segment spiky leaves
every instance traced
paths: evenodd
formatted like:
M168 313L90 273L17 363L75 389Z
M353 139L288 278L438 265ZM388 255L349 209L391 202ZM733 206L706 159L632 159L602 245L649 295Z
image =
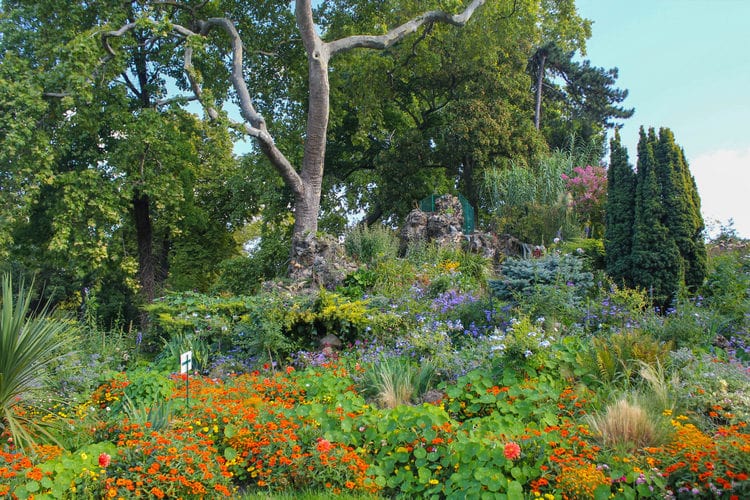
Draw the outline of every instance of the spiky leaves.
M32 294L26 291L22 283L17 295L14 295L12 280L9 275L3 275L1 286L2 295L0 307L0 434L8 432L17 446L24 447L33 444L38 436L47 433L40 424L17 410L23 406L32 402L33 395L44 387L44 378L45 368L57 358L57 354L70 338L73 330L68 323L50 318L49 311L46 307L34 315L30 310Z

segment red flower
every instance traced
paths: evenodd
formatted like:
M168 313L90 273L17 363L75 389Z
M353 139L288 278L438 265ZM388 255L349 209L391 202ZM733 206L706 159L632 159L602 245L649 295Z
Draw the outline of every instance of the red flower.
M504 448L504 456L509 460L515 460L520 458L521 452L521 448L517 443L513 442L508 442Z
M98 458L98 463L100 467L105 468L109 466L111 462L111 457L109 454L105 453L101 453Z
M332 444L328 441L322 438L318 438L317 443L318 441L317 447L316 447L318 451L322 453L326 453L332 449L333 448Z

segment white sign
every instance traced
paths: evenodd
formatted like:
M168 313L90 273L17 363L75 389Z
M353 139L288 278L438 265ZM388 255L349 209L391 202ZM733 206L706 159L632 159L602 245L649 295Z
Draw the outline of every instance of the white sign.
M192 369L192 351L188 351L181 354L180 359L180 374L184 374Z

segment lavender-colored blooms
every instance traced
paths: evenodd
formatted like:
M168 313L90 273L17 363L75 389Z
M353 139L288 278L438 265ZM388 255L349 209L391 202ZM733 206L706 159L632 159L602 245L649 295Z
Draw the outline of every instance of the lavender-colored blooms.
M477 300L472 294L461 294L455 290L450 290L433 299L432 308L439 311L441 313L445 313L454 309L458 306L467 303L475 302Z

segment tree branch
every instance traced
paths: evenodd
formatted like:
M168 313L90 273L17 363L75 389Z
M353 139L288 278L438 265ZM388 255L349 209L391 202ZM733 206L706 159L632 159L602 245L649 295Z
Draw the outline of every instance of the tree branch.
M331 56L341 52L356 48L385 49L400 41L409 34L416 32L422 25L439 22L456 26L464 26L472 16L477 8L483 5L487 0L473 0L461 14L452 15L442 11L429 11L391 30L383 35L354 35L327 43Z
M226 18L211 18L206 21L199 22L201 35L205 35L214 27L220 28L229 36L232 49L232 66L230 79L239 101L241 115L245 119L244 128L245 132L257 140L261 149L268 158L290 188L297 194L302 194L305 188L302 180L292 165L275 144L273 137L268 133L265 120L255 108L243 75L243 44L239 34L231 21ZM187 46L185 52L185 68L193 90L200 102L201 89L195 78L195 71L192 65L192 48ZM216 110L201 101L211 117L211 108L214 114L218 115ZM190 32L186 28L180 27L186 33Z

